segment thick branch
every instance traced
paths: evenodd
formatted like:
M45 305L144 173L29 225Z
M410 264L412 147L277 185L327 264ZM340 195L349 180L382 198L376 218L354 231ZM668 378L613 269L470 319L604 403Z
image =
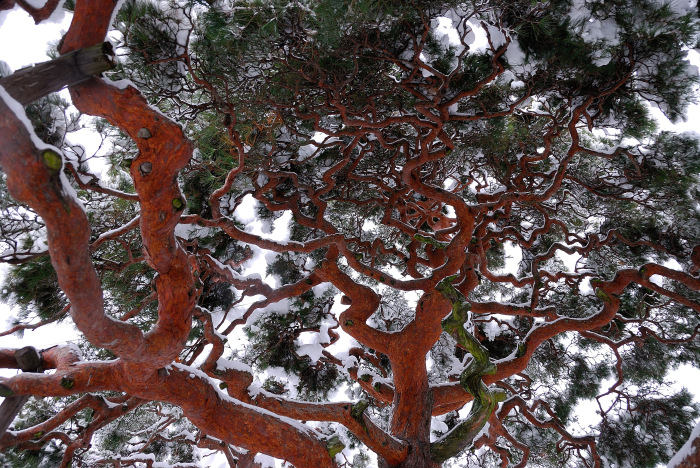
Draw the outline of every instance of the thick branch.
M24 106L62 88L75 85L112 68L116 65L114 54L111 43L104 42L83 49L79 49L50 61L19 70L11 75L0 79L0 85L14 98Z

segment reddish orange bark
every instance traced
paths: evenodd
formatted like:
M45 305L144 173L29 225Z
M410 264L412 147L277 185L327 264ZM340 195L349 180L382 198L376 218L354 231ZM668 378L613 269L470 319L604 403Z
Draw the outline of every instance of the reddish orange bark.
M284 195L274 195L284 177L261 171L270 181L252 192L271 208L291 210L299 223L326 235L307 242L276 242L243 230L222 214L221 202L244 167L246 151L241 137L229 129L239 162L211 197L212 219L180 213L186 202L176 179L192 158L193 145L179 125L150 107L138 90L95 78L70 90L74 105L84 113L105 118L136 142L140 154L129 167L136 193L125 198L139 202L139 217L123 228L126 232L138 224L143 242L143 258L157 274L155 292L148 300L158 300L158 321L147 334L126 321L138 308L115 321L105 313L102 288L90 255L106 238L90 243L90 227L85 211L69 192L54 150L36 146L28 130L0 99L0 159L12 196L32 207L46 223L52 263L69 302L72 320L91 343L111 351L119 358L109 362L81 362L72 347L55 347L42 352L44 369L56 369L54 374L24 374L0 380L4 391L41 396L66 396L87 393L37 428L44 434L55 430L62 422L88 407L99 413L99 423L78 443L61 434L54 435L69 445L67 461L74 451L85 446L95 430L151 400L175 404L202 433L201 447L229 444L289 461L298 467L333 467L336 463L327 452L326 438L298 421L325 421L343 424L387 466L407 468L437 466L430 458L430 418L460 409L473 399L460 382L430 385L425 357L443 333L442 322L455 305L435 288L444 279L457 274L456 288L466 297L478 287L480 274L493 282L533 288L530 306L472 301L473 312L543 319L527 333L518 352L498 362L496 372L483 378L484 383L509 387L504 381L523 372L539 346L562 332L579 332L585 336L611 322L621 309L619 295L632 284L639 284L698 311L698 305L650 280L658 274L698 292L700 278L651 263L639 269L620 269L612 280L594 283L603 298L599 311L583 320L557 315L555 308L538 306L547 282L589 279L590 274L574 275L564 272L542 272L541 276L500 276L488 271L486 257L491 240L513 239L530 248L536 236L527 239L510 225L497 234L487 227L509 213L513 204L547 201L567 181L566 167L583 148L578 130L593 102L625 84L631 75L619 76L618 84L573 107L569 116L551 116L553 129L544 136L544 161L558 132L568 132L571 144L540 194L524 185L494 194L479 194L477 203L469 204L458 194L424 182L423 167L445 158L454 146L445 124L451 120L476 120L511 114L533 92L530 87L504 110L454 116L448 110L462 99L473 96L505 70L499 59L510 43L494 48L492 71L470 90L457 92L452 99L427 101L426 91L408 79L399 84L405 91L425 99L416 105L418 115L391 117L383 121L361 120L350 111L342 93L331 98L345 126L363 127L351 136L356 146L365 132L400 122L424 130L415 153L395 175L405 188L394 193L388 185L378 197L399 214L383 220L411 238L405 271L416 279L393 278L352 250L358 247L398 256L398 251L379 242L368 245L360 239L347 239L322 215L310 217ZM349 354L376 364L384 354L391 363L392 385L360 377L355 366L348 373L379 405L393 404L393 415L386 432L350 403L311 403L249 391L254 375L243 368L221 368L216 365L225 348L208 314L195 306L202 289L194 278L207 274L213 281L236 285L250 296L263 295L224 331L225 335L248 320L256 310L286 298L297 297L322 283L330 283L343 293L343 304L350 306L338 315L338 327L374 353L356 347ZM325 259L300 281L274 289L257 278L241 278L203 249L189 255L173 232L179 222L220 229L232 238L274 252L307 252L327 247ZM399 290L419 292L414 319L400 331L384 332L367 323L382 303L377 291L354 280L341 266L341 258L355 272ZM116 2L106 0L77 3L74 19L61 47L62 54L104 40ZM524 399L513 396L490 417L491 431L475 441L475 446L495 445L502 436L527 455L530 449L514 440L500 422L516 407L532 424L555 429L566 442L595 451L592 438L575 437L554 422L542 423ZM199 370L178 362L195 318L204 324L204 342L214 348ZM30 443L37 427L0 438L0 448ZM606 239L578 240L578 249L560 246L561 252L586 253L614 238L611 230ZM349 157L323 175L325 194L337 184L332 175L351 163ZM123 391L123 398L107 401L86 392ZM0 350L0 367L13 367L12 350ZM306 190L320 211L327 206L320 191ZM234 456L226 446L228 460L253 465L251 454ZM425 222L435 232L428 242L416 236ZM536 233L547 233L558 223L545 215L545 223ZM450 218L440 209L449 204L455 211ZM540 262L554 256L556 249L537 258ZM283 176L301 186L294 173ZM419 200L408 199L408 192L424 196ZM316 131L325 131L312 116ZM335 356L324 356L332 362L342 364ZM420 274L422 268L430 268L431 275ZM202 352L200 345L190 363ZM432 149L437 140L444 148Z
M173 362L182 349L191 325L195 296L192 266L184 251L175 240L174 229L185 201L177 185L176 176L192 156L192 146L179 127L151 108L134 88L119 89L95 79L71 90L75 106L89 113L103 116L132 136L139 144L141 155L131 168L141 207L140 223L147 262L159 273L156 283L159 305L159 321L145 336L135 326L113 320L103 313L101 287L90 258L88 244L90 228L82 207L70 196L59 178L60 170L48 168L41 151L31 143L28 131L4 103L0 103L0 133L9 137L0 155L0 162L8 177L8 187L14 197L32 206L46 222L51 256L61 286L71 302L71 314L75 323L90 341L113 351L120 359L107 365L91 364L76 365L70 352L64 357L52 358L62 347L42 353L46 368L56 367L57 373L52 376L43 375L35 380L23 375L12 381L11 388L17 393L30 393L36 395L67 395L84 391L115 390L152 400L169 401L182 407L190 420L201 427L211 436L291 461L297 466L328 466L332 464L323 442L309 432L234 400L225 400L206 380L189 378L189 371L162 367ZM95 37L104 38L114 4L110 2L78 2L72 25L62 44L63 53L83 47ZM146 175L137 168L146 161L153 165ZM137 136L141 128L147 128L152 136L146 139Z

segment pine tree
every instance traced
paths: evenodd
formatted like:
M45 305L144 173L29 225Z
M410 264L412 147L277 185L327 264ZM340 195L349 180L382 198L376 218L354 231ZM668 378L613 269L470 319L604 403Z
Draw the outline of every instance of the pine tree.
M163 2L128 0L112 17L112 3L76 2L73 23L58 49L60 54L101 41L109 31L121 61L116 71L70 88L73 106L94 120L71 115L68 103L52 96L25 109L38 140L27 131L10 96L0 102L1 261L14 264L0 289L2 299L21 309L8 334L71 316L81 335L80 343L41 350L44 373L0 378L1 395L33 394L0 443L0 460L13 466L208 466L215 451L232 466L261 466L273 457L299 467L437 467L441 466L654 467L669 460L686 441L700 413L691 393L669 383L669 374L683 364L700 368L700 228L698 220L700 143L696 135L659 131L649 109L656 105L672 120L680 120L697 93L698 75L687 59L699 40L700 22L691 2L630 1L307 1L255 0ZM83 124L93 127L109 148L102 178L91 172L88 155L66 135ZM15 368L11 350L0 350L1 365Z

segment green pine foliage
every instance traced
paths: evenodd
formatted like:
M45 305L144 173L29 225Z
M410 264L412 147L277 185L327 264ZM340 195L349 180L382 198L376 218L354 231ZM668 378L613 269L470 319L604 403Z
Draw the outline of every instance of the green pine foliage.
M625 404L630 404L632 410L616 418L605 418L600 426L599 445L607 463L623 467L652 468L664 463L675 453L672 448L682 445L689 435L691 430L685 422L698 417L697 405L692 405L692 395L686 390L660 397L651 393L646 395L643 388ZM618 449L625 446L625 450Z
M58 280L49 258L46 254L26 263L21 264L12 269L4 281L2 287L2 300L19 307L19 321L38 317L45 320L55 318L67 304L66 298L58 287Z
M328 312L334 292L330 290L317 297L312 290L303 294L289 305L288 310L279 310L273 313L276 320L271 320L269 316L264 316L245 330L250 343L246 355L250 365L263 371L269 368L280 368L295 378L293 394L316 401L325 400L330 392L339 386L346 379L333 364L322 358L315 362L308 356L297 353L297 342L302 332L318 330L324 322L330 319ZM288 382L278 381L273 378L266 380L265 386L274 389L273 393L286 393L290 390ZM283 266L278 266L279 271Z
M152 105L181 125L197 150L177 180L187 200L177 237L197 268L198 313L208 314L220 333L228 326L224 355L251 365L256 378L252 388L285 398L323 403L330 397L370 401L369 416L387 430L392 406L361 385L374 378L375 390L390 384L394 374L388 357L355 341L353 354L310 356L301 349L310 339L328 350L338 328L339 291L322 283L314 271L337 245L308 252L268 252L213 227L210 198L234 169L239 171L229 192L220 199L223 219L246 233L303 243L332 234L346 238L339 266L353 281L373 288L381 302L367 324L383 332L398 333L415 321L417 293L397 283L411 276L430 280L439 270L433 262L456 234L453 207L425 194L449 192L476 212L464 251L485 260L460 269L458 285L475 284L465 295L473 303L495 301L524 312L511 315L471 311L466 325L495 363L524 356L526 340L555 313L561 322L576 323L597 313L611 298L595 281L612 281L622 268L639 271L652 262L691 272L691 252L700 242L698 214L700 145L697 135L659 131L649 108L657 105L671 120L680 120L699 81L686 59L688 48L696 47L700 26L697 16L660 1L489 1L485 2L356 0L252 0L163 2L128 0L114 19L121 65L108 78L133 80ZM561 447L562 435L577 428L581 406L597 405L596 424L586 430L597 437L597 450L606 468L653 467L666 462L683 443L700 411L689 391L671 388L667 376L682 365L700 366L698 293L674 280L631 285L618 295L620 310L610 323L581 335L566 331L544 342L535 351L526 369L500 385L525 402L500 420L511 437L469 446L445 466L593 466L593 453L587 445ZM12 251L0 258L14 264L0 289L0 299L18 307L18 323L54 318L67 304L45 251L43 224L28 208L12 202L0 177L0 248ZM141 449L163 463L204 463L190 441L169 436L196 429L176 409L153 401L97 431L92 451L78 454L75 466L92 466L101 458L126 457ZM105 292L105 310L115 319L126 316L146 333L159 319L154 272L145 260L138 227L98 246L91 253ZM109 144L104 185L133 195L130 166L139 157L135 142L103 120L90 122ZM93 241L139 216L138 202L80 189L93 230ZM26 109L40 139L68 150L66 134L79 125L62 100L52 96ZM427 356L431 385L450 385L470 363L471 355L444 332ZM206 268L213 258L237 280L243 276L258 287L309 286L300 295L272 304ZM0 462L19 467L56 465L65 447L52 441L37 451L6 450ZM33 400L13 426L19 430L57 413L69 400ZM203 323L196 320L179 360L192 365L206 344ZM366 448L348 433L348 466L372 467ZM114 360L114 354L81 342L86 359ZM464 42L446 41L437 25L449 23ZM87 172L86 160L74 149L71 167ZM452 430L460 421L455 411L439 417ZM249 197L255 198L252 220L240 214ZM73 422L88 428L92 415L84 411ZM573 138L567 125L573 117L581 121ZM566 266L564 253L579 257L573 269ZM252 264L266 263L258 278L252 275ZM559 189L550 191L551 183L564 172ZM577 138L586 150L569 152ZM159 425L162 417L174 415L171 424Z

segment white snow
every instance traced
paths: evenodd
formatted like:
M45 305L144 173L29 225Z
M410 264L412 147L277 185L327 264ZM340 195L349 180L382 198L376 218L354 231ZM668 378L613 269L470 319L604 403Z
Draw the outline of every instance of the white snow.
M525 54L522 50L518 42L513 38L511 38L511 42L508 46L504 55L511 66L515 67L519 67L526 64Z
M469 47L470 53L483 53L489 48L486 32L476 20L471 19L467 22L467 26L472 30L466 35L465 42Z
M649 279L650 282L659 286L663 286L663 276L658 275L654 274L656 275L652 275Z
M254 459L254 462L260 464L260 468L276 468L276 459L270 456L263 454L257 453Z
M670 6L673 11L681 15L692 14L696 14L697 8L697 0L671 0L670 2L667 0L657 0L661 3Z
M700 423L698 423L687 441L669 462L666 468L674 468L680 464L685 458L695 453L697 449L692 446L693 441L700 437Z
M243 362L230 360L223 358L219 358L216 364L216 368L224 370L228 369L246 372L253 373L253 371L251 367Z
M128 79L112 80L107 77L101 77L102 81L110 86L116 87L121 90L123 90L129 87L137 88L135 84L130 80Z
M493 341L497 336L501 334L501 333L505 327L500 325L494 320L490 320L484 324L484 332L486 336L489 341Z
M109 24L111 25L114 24L117 15L119 11L123 5L126 1L127 0L118 0L116 3L112 12L112 16L111 16Z
M295 342L299 346L297 353L301 356L309 356L315 365L322 355L324 349L322 344L329 342L331 339L325 340L323 339L329 336L327 332L328 328L328 325L324 325L326 333L324 338L323 334L324 333L310 332L301 332Z
M21 43L21 47L0 47L0 59L6 62L12 70L17 70L33 63L48 61L46 42L59 40L63 32L68 29L73 13L68 13L59 6L48 20L36 25L28 13L17 6L13 9L0 11L0 44L17 44Z
M435 417L431 418L431 432L430 437L431 443L435 441L440 437L433 432L438 432L445 435L449 430L447 424L443 421Z

